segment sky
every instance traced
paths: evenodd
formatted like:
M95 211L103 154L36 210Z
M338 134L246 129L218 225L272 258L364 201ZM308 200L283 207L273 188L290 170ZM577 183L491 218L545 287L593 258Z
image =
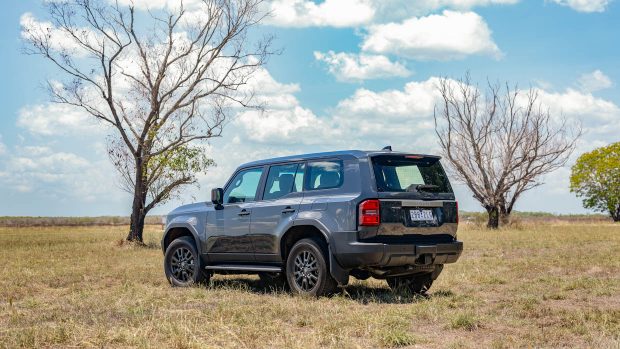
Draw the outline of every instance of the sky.
M542 178L543 185L526 193L517 204L515 210L561 213L585 213L580 200L568 191L570 168L580 153L620 140L620 2L611 0L328 0L266 0L264 8L272 13L252 34L252 38L267 34L275 35L274 48L281 49L252 80L258 99L266 103L265 113L244 110L231 117L220 138L213 139L204 150L218 165L199 177L199 186L186 189L180 197L155 209L152 214L164 214L180 204L206 200L212 187L222 186L240 163L276 156L344 149L376 150L390 144L396 150L417 153L438 153L432 110L438 99L436 84L439 77L458 78L469 72L475 82L506 81L524 88L534 88L553 116L581 123L584 133L566 166ZM0 103L0 215L43 216L78 216L129 215L132 198L120 189L119 179L105 152L108 130L78 110L52 103L44 87L45 80L63 77L41 57L23 54L22 28L34 22L45 22L46 14L41 1L22 0L6 4L0 14ZM472 211L482 210L465 186L454 183L461 209ZM133 0L142 12L146 7L173 8L177 3L171 0Z

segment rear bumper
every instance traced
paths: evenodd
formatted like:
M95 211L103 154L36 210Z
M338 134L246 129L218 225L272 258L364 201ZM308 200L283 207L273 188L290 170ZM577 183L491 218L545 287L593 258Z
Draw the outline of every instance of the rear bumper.
M356 239L340 239L336 238L333 242L335 246L333 252L336 259L341 266L345 269L353 269L369 267L381 268L386 267L413 266L415 265L420 266L453 263L457 261L461 254L463 249L463 242L457 241L447 243L419 245L421 244L396 244L370 243L360 242ZM344 233L342 237L351 235L351 233Z

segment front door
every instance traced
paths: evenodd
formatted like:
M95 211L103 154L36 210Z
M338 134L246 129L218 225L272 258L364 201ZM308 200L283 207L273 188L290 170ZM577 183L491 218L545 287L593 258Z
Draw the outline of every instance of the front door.
M254 250L250 233L250 224L252 217L252 213L261 179L263 167L239 171L224 191L223 208L215 210L213 214L215 221L215 234L207 239L207 250L210 262L239 261L253 261Z
M270 262L275 262L281 259L279 255L279 238L284 233L294 220L298 212L303 195L303 183L304 163L294 163L292 164L274 165L270 166L265 182L265 188L263 192L262 200L256 202L252 209L252 217L250 231L257 261Z

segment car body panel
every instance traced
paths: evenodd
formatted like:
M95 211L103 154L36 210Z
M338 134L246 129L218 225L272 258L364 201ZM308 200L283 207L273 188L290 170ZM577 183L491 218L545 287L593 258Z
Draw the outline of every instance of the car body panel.
M213 258L218 258L220 254L232 253L233 254L247 255L244 261L253 261L253 246L250 233L251 215L254 205L253 201L248 203L242 203L226 204L223 209L212 210L207 214L207 222L214 222L213 229L208 231L206 240L205 253L212 254ZM245 215L241 214L248 213Z
M298 214L303 197L303 191L296 193L290 193L283 197L273 200L269 200L256 202L252 212L250 233L254 246L255 255L263 254L272 255L278 255L280 247L279 241L281 236L293 225Z

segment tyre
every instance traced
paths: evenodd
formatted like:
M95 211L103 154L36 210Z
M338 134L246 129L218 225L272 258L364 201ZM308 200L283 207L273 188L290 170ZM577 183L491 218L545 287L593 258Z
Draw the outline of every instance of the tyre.
M430 288L433 282L432 275L430 272L425 274L409 275L405 276L393 277L388 277L386 280L391 289L398 292L403 291L415 294L425 294Z
M184 287L208 282L209 275L205 270L192 238L184 236L172 241L166 250L164 258L164 268L166 277L172 286Z
M274 287L278 289L282 289L287 287L287 281L286 277L284 273L263 272L258 274L259 277L263 285L268 286Z
M331 277L327 260L327 247L320 241L313 239L302 239L293 246L287 257L286 268L286 275L289 286L292 291L297 294L317 297L327 295L334 293L337 288L337 282Z

